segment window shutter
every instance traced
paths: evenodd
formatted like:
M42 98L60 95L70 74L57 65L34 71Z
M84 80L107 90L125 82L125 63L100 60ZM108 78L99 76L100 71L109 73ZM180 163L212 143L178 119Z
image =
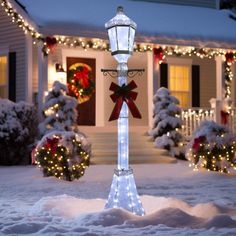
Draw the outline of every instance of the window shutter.
M168 64L164 63L163 63L161 64L160 65L160 87L163 87L168 88Z
M200 107L200 66L198 65L192 65L192 107Z
M9 63L9 100L13 101L14 103L16 100L16 52L10 52L9 55L9 59L8 57L9 61L8 61Z

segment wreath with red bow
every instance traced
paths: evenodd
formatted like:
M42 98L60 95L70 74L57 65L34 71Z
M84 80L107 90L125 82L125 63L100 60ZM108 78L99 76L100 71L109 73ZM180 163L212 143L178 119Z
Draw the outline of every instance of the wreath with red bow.
M70 67L68 73L68 84L67 84L69 92L70 95L77 98L80 104L81 103L82 103L89 100L94 92L95 92L95 83L94 79L92 75L92 71L91 67L86 64L80 63L76 63L71 66Z

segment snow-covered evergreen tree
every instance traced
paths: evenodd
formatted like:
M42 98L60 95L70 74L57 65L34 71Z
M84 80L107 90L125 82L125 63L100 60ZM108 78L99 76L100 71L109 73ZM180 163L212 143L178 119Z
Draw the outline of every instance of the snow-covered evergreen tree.
M176 97L170 95L170 91L163 87L159 88L153 98L154 107L153 112L154 120L152 129L149 133L155 141L155 145L159 148L164 148L170 151L175 147L177 147L179 143L182 139L182 135L178 131L181 127L181 122L180 115L181 109L178 107L179 101Z
M54 130L59 131L72 131L74 130L76 126L77 116L77 112L76 108L77 104L77 100L74 98L70 96L66 95L67 91L67 86L63 84L58 81L55 81L53 85L52 89L48 94L45 99L45 103L43 109L44 120L43 122L39 124L39 129L41 137L42 136Z

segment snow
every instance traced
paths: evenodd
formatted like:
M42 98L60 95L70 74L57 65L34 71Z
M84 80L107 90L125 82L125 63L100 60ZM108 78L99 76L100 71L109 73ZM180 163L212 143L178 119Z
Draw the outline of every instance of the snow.
M47 96L45 97L45 101L43 107L43 114L45 119L39 124L39 131L41 136L45 135L53 130L67 131L76 130L76 121L78 116L76 108L77 106L77 100L73 97L67 95L68 89L66 85L59 82L60 81L55 81L52 88L49 92Z
M189 45L194 45L200 47L206 46L211 47L236 48L236 32L235 30L236 22L228 17L233 13L228 10L221 10L206 8L165 4L161 4L141 1L119 0L102 0L98 1L90 0L83 1L71 0L67 1L47 0L36 1L32 0L19 0L26 8L26 10L39 27L40 31L48 35L71 35L83 37L94 37L107 39L104 24L109 20L115 16L116 8L120 5L124 7L125 14L137 23L137 35L136 40L142 42L147 42L168 44Z
M122 209L103 209L109 192L114 166L110 165L103 165L91 166L87 169L85 174L81 179L70 182L59 180L53 177L42 177L40 170L34 166L0 167L0 235L55 235L133 235L137 236L148 235L235 235L236 229L236 187L235 174L228 175L212 172L202 171L194 172L188 167L188 163L179 161L178 164L133 165L138 190L146 213L144 217L136 216Z

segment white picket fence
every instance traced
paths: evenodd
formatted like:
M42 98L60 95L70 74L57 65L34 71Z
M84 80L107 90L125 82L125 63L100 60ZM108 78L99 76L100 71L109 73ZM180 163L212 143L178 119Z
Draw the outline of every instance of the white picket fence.
M189 108L187 109L182 109L181 115L182 123L182 130L181 132L187 139L191 137L195 129L199 127L200 123L205 120L214 120L214 109L208 108ZM228 126L231 131L235 134L236 134L236 108L231 108L229 115L228 122L227 126Z
M210 108L190 108L186 109L182 109L181 115L182 123L182 133L184 137L188 139L189 138L191 137L194 130L199 127L200 123L205 120L214 120L214 110Z

